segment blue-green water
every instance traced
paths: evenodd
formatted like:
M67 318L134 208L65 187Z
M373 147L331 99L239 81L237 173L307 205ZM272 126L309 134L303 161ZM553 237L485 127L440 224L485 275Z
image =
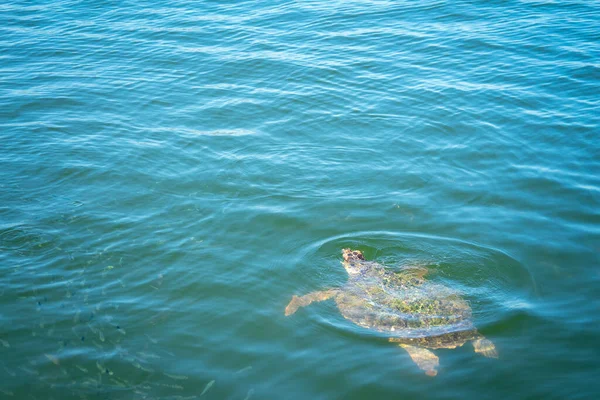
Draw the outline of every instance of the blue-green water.
M593 1L420 1L192 2L64 1L3 1L0 8L0 399L363 399L550 398L589 399L600 397L600 63L600 3ZM475 325L497 346L498 360L476 355L471 345L436 351L440 359L439 375L432 379L421 372L403 349L341 317L333 300L313 304L286 318L283 310L293 296L344 284L340 250L348 246L363 250L367 257L393 269L412 263L429 267L429 278L458 290L471 304Z

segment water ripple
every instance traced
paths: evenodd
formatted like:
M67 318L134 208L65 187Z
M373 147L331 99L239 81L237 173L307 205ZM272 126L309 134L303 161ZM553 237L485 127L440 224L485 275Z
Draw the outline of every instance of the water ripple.
M453 2L429 0L419 2L363 1L256 2L99 2L64 0L27 3L9 0L0 4L0 208L1 397L46 397L183 398L197 396L214 380L205 398L322 398L470 398L487 392L490 398L597 397L595 346L597 338L600 171L598 152L599 114L598 3L586 1ZM316 304L293 320L282 314L289 296L344 282L338 251L345 245L363 246L375 260L392 265L425 259L439 280L459 289L470 299L477 323L498 346L500 360L476 357L469 347L440 351L440 375L427 380L403 351L345 324L331 303Z

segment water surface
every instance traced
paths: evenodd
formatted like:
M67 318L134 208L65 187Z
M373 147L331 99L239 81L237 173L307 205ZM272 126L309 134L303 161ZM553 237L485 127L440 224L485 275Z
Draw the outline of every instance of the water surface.
M599 397L600 281L600 98L600 5L589 1L457 1L157 2L7 1L0 8L0 397L20 399L139 398L315 399L594 398ZM393 270L408 264L427 265L431 279L459 290L472 306L476 327L496 344L500 359L487 359L474 353L470 344L454 350L439 350L439 376L425 377L402 349L342 318L332 301L314 304L286 318L282 311L293 296L344 284L340 250L349 245Z

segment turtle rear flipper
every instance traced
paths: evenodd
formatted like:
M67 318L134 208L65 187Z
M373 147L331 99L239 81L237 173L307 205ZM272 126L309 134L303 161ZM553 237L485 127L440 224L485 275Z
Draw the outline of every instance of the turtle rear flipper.
M489 358L498 358L498 354L496 349L494 345L490 340L482 336L477 339L473 341L473 345L475 352L479 353Z
M424 371L429 376L436 376L437 372L436 367L440 366L439 365L439 358L431 351L427 349L420 347L413 346L405 344L398 344L408 352L411 358L417 365L420 369Z

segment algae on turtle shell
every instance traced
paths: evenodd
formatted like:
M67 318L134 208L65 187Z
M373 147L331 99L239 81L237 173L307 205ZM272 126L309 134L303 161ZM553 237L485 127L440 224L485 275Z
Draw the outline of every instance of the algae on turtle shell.
M302 296L294 296L284 311L286 316L293 314L300 308L315 302L334 298L341 313L345 318L360 326L387 334L390 342L396 343L407 351L415 363L429 376L436 376L439 358L429 349L450 348L460 347L468 341L473 341L474 350L487 357L497 358L497 353L493 343L481 335L473 325L471 309L468 303L449 287L423 279L428 270L421 267L409 267L397 272L393 272L374 262L367 261L359 250L342 249L343 264L349 275L347 283L341 288L315 292Z

